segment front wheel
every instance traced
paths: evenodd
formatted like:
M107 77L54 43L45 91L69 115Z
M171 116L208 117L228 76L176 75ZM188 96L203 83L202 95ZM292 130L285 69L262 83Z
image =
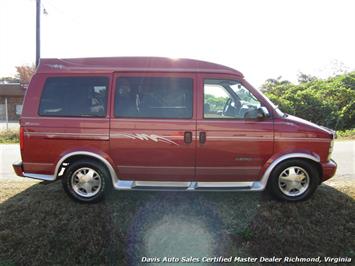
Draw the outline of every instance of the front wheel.
M275 167L271 174L268 184L268 189L274 197L280 200L293 201L300 201L308 199L314 192L318 186L319 182L319 174L315 166L309 162L305 161L306 160L293 159L281 163Z
M64 174L62 181L63 187L67 194L73 199L82 202L92 203L97 202L103 199L105 195L111 190L111 182L110 178L109 173L106 168L101 164L93 160L87 159L83 159L85 160L80 160L70 163Z

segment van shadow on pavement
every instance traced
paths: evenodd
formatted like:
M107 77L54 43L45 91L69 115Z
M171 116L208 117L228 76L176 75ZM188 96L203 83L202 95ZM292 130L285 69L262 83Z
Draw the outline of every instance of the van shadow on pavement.
M354 199L330 186L322 185L309 201L295 204L281 203L270 200L265 193L199 192L127 192L115 191L103 202L92 205L76 203L69 199L62 190L60 182L45 185L38 183L29 187L21 192L16 193L16 182L8 182L0 188L1 193L9 194L9 198L0 204L0 265L17 264L41 265L46 264L95 264L118 265L139 265L143 257L166 257L245 256L309 256L354 256L355 246L355 203Z

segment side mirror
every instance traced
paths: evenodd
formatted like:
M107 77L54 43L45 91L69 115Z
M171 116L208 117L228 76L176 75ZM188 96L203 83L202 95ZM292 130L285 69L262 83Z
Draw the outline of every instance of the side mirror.
M267 108L263 106L262 106L258 108L257 111L257 118L260 119L268 118L270 116L269 112Z

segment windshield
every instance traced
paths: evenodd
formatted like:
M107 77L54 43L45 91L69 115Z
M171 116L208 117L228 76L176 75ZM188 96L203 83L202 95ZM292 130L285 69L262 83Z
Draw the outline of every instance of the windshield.
M261 105L260 103L254 95L240 83L239 82L229 86L239 98L242 104L255 107L255 108L259 108Z

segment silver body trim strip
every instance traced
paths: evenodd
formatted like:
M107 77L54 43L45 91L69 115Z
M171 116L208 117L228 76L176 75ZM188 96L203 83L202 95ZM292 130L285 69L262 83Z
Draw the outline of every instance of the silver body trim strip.
M48 139L86 139L105 140L109 140L109 135L107 134L86 133L60 133L42 132L25 132L25 136L29 136L29 137L33 136L42 137Z
M108 116L106 117L88 117L82 116L80 117L65 117L66 120L85 120L92 121L93 119L96 120L104 121L108 121L110 120ZM51 120L55 119L59 120L63 120L63 117L47 116L21 116L21 118L25 119L42 120ZM27 122L25 122L25 125L28 125Z
M67 132L63 133L51 132L25 132L25 135L30 135L28 136L35 135L41 135L39 136L46 135L77 135L100 136L108 136L108 134L90 133L79 133Z
M143 186L150 187L155 187L153 186L160 187L187 187L189 186L191 182L175 182L155 181L135 181L134 183L134 187L138 187L140 186L145 187Z
M250 187L252 186L254 182L197 182L197 187L212 187L223 188L228 187L226 188L241 187Z
M26 177L36 179L49 181L53 181L56 180L56 176L52 175L37 174L33 173L25 173L24 171L23 176Z
M273 140L273 137L263 137L259 136L257 137L253 137L235 136L209 136L208 139L221 139L223 140L228 139L245 140L249 140L256 141L254 140L261 141L268 141Z
M330 142L331 140L332 139L324 138L304 138L302 137L298 138L296 137L292 138L288 137L275 137L275 141L293 141L310 142Z
M50 181L54 181L56 179L60 167L65 160L72 156L79 155L87 155L98 159L106 165L110 173L114 188L118 190L133 190L148 187L158 190L165 190L161 188L186 188L187 191L203 190L203 189L216 191L221 190L226 190L261 191L265 189L272 170L282 161L293 158L303 158L312 160L318 163L320 162L319 157L304 153L292 153L281 156L272 162L265 172L260 181L250 182L198 182L194 181L188 182L184 181L180 182L154 181L144 181L122 180L118 179L115 171L110 163L106 159L99 155L91 152L83 151L78 151L67 154L58 161L55 170L54 175L46 175L31 173L24 173L25 178L26 177Z
M46 163L32 162L26 162L26 164L35 165L49 165L49 166L54 164L52 163Z

